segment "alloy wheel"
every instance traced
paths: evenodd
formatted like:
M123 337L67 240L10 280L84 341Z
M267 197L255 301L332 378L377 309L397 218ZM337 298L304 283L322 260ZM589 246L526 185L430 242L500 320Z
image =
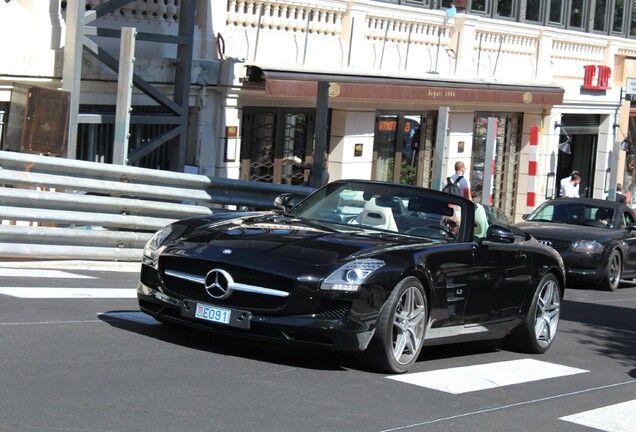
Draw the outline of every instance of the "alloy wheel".
M535 322L534 326L537 343L542 347L549 346L556 335L558 326L560 311L560 294L557 282L550 278L543 286L539 295L536 308Z
M411 286L403 292L397 305L394 317L393 328L393 342L392 353L394 358L399 364L408 364L418 352L423 340L425 326L426 306L424 298L421 291L417 287Z
M620 274L621 270L620 267L621 263L620 262L620 258L618 254L614 254L611 256L611 260L609 264L608 276L609 282L609 286L613 289L618 286L620 278Z

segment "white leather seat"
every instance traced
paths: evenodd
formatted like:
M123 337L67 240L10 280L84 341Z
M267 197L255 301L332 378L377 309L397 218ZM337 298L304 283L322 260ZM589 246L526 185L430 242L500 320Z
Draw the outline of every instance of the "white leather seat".
M398 230L391 208L378 206L376 203L375 198L371 198L368 202L366 202L360 217L360 224L366 226L398 232Z
M482 238L486 237L487 229L489 225L487 219L486 211L482 205L475 203L475 223L474 236L477 238Z

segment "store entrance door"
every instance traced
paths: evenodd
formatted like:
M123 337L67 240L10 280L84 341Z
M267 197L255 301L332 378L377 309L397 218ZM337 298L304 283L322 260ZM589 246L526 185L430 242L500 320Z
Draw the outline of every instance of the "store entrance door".
M428 187L431 186L433 155L436 131L436 113L401 113L381 113L376 116L372 171L372 179L377 180Z
M294 158L298 158L303 162L308 162L307 158L313 154L314 117L314 109L281 108L275 107L245 107L242 119L241 177L245 180L283 184L300 185L306 184L308 180L308 174L306 169L294 163Z
M571 134L570 154L560 151L559 152L557 164L557 173L556 196L560 196L560 180L569 176L572 171L576 170L580 172L581 178L579 189L579 193L580 197L593 197L594 173L594 168L596 164L597 138L597 134ZM562 134L559 142L566 142L567 136Z

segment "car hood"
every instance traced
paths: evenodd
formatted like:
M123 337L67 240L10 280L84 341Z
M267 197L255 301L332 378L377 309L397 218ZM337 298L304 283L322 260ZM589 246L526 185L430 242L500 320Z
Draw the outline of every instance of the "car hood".
M416 244L422 246L432 241L388 233L374 232L367 232L352 225L351 227L320 223L274 214L243 215L244 216L223 220L198 220L198 226L188 226L183 234L165 245L161 253L176 256L197 257L204 260L222 261L226 263L241 265L267 266L269 262L279 266L285 261L292 265L296 264L313 265L327 265L344 259L361 258L381 253L387 250L411 247Z
M616 235L616 231L607 229L573 224L525 221L515 224L514 226L538 238L544 238L566 240L572 241L581 240L601 240Z

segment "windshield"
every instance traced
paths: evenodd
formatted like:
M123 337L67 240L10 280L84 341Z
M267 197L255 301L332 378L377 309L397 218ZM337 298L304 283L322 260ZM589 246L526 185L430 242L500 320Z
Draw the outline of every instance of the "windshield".
M461 239L469 230L463 226L474 219L472 213L468 215L469 208L466 201L450 195L422 188L400 185L368 182L338 181L321 188L290 211L291 215L301 218L334 225L343 230L385 231L427 238L448 240Z
M546 203L530 214L526 220L538 222L549 222L590 226L610 229L614 227L614 222L615 212L613 208L601 205L590 203L559 202L557 201Z

